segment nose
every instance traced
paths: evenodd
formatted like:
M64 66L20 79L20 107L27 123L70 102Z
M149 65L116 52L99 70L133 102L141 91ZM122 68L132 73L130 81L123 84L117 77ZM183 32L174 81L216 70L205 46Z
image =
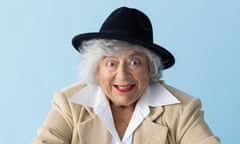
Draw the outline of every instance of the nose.
M124 64L120 64L117 69L116 78L119 80L127 80L129 78L130 74L130 73L129 69L127 65L123 63Z

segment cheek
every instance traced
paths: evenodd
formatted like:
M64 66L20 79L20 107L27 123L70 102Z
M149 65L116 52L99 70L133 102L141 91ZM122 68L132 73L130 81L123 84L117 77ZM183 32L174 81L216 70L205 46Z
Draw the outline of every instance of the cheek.
M113 77L111 72L108 71L103 69L99 69L97 76L97 78L99 85L105 94L107 96L111 95L111 90L112 88L111 84L112 78Z
M111 72L108 71L103 69L100 69L98 73L99 80L100 79L107 80L111 79L111 74L112 76Z
M148 85L149 83L149 78L150 80L149 75L149 73L147 69L145 70L136 72L135 74L135 78L138 82L138 87L137 85L138 91L137 95L138 94L141 95L144 91Z
M140 81L145 81L146 83L149 79L149 72L147 68L146 69L138 70L140 71L135 71L134 74L135 78Z
M112 77L113 73L103 68L99 68L97 74L97 79L99 83L99 84L103 86L104 85L109 85L111 81L113 76Z

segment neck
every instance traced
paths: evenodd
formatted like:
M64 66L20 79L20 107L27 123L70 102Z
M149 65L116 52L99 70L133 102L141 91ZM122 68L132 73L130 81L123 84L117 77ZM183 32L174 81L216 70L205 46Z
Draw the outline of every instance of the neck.
M111 104L110 103L111 107L112 113L114 121L115 127L117 131L120 138L121 139L122 139L126 130L131 119L132 115L134 111L135 105L131 106L118 106Z

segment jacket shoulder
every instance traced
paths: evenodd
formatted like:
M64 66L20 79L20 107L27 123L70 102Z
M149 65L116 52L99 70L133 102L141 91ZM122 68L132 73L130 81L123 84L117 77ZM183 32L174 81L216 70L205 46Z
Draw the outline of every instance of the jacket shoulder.
M196 98L191 95L187 93L172 86L168 85L164 83L160 83L171 93L172 93L172 95L176 97L179 101L181 101L182 104L186 104L193 100L194 99L199 99L197 98Z
M66 87L61 89L60 92L62 93L68 98L72 97L75 93L79 91L86 86L86 84L78 82L77 82L75 83L74 83Z

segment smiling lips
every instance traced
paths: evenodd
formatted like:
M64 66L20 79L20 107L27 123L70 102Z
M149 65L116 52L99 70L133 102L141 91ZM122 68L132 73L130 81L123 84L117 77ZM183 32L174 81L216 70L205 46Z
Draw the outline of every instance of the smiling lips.
M137 85L133 84L130 84L126 85L113 85L118 91L123 92L131 92L129 91L133 90L133 88Z

